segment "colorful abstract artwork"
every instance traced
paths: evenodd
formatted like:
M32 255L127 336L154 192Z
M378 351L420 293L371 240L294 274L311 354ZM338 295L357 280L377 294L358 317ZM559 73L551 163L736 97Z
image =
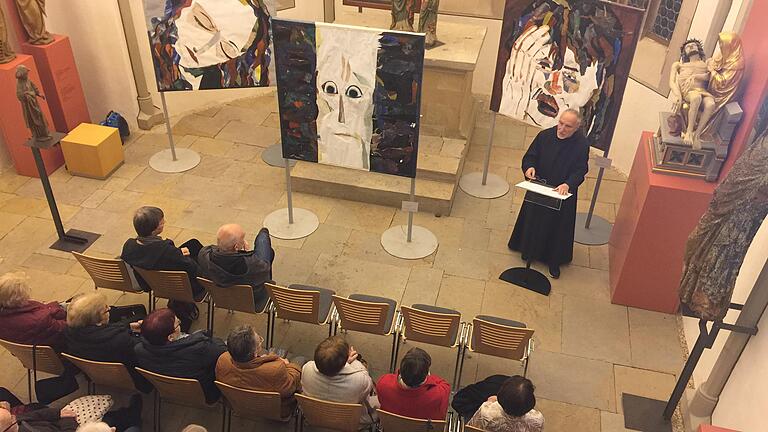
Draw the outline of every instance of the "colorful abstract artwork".
M491 110L542 128L555 126L560 114L567 109L579 109L584 117L582 127L592 146L606 151L610 146L639 34L644 10L599 0L507 0L499 47L494 84L491 101Z
M176 91L254 87L261 87L270 85L269 73L271 59L270 44L270 16L264 0L144 0L145 16L158 91Z
M321 23L311 23L273 19L273 30L283 157L298 160L415 178L418 148L420 107L424 52L424 35L413 34Z

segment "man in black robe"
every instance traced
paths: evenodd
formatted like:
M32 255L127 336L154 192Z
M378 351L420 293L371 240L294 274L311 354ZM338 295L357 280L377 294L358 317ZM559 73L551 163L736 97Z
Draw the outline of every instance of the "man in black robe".
M581 116L577 110L565 110L560 118L557 126L541 131L533 141L522 160L522 169L527 179L543 181L563 196L568 193L574 194L563 201L559 211L525 201L522 206L508 244L509 249L521 252L524 261L544 261L549 267L550 275L557 280L560 274L559 266L572 260L578 186L582 183L588 171L589 145L581 130Z

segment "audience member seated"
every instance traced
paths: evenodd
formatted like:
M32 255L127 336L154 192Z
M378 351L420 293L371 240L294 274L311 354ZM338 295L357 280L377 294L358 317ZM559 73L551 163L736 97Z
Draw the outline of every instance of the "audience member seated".
M224 342L217 338L212 338L202 331L191 334L181 333L180 322L171 309L159 309L146 316L141 325L142 342L134 347L138 365L143 368L156 373L175 377L196 379L201 383L207 402L212 403L219 399L220 393L214 383L215 377L215 368L217 360L226 350Z
M301 381L302 391L305 395L323 400L344 403L356 403L363 404L364 408L360 421L364 425L368 425L376 421L376 411L380 406L374 391L374 384L365 365L361 362L362 358L341 336L334 336L326 339L318 345L314 353L314 361L307 362L302 369Z
M75 432L78 426L75 412L67 409L43 408L17 415L13 415L5 406L0 406L0 431L5 432Z
M480 407L471 419L468 424L485 430L489 432L542 432L544 424L544 417L540 412L534 409L536 401L534 394L535 388L531 381L519 375L515 375L506 380L501 386L496 396L490 396Z
M118 322L110 323L110 308L106 302L106 297L98 292L92 292L74 298L68 307L66 336L68 353L81 358L94 361L123 363L131 374L138 389L144 392L152 391L151 385L138 373L133 369L136 364L136 359L134 350L135 346L141 342L139 335L142 321L134 322Z
M227 339L227 351L219 357L216 367L216 374L217 380L233 386L250 390L276 392L280 393L282 400L281 417L289 417L296 404L293 394L300 389L300 382L301 370L299 365L291 363L286 359L274 354L267 353L263 348L263 339L248 325L238 327L231 332Z
M138 237L126 240L123 246L121 257L130 266L148 270L171 271L185 271L188 275L193 291L193 295L196 300L201 300L205 295L205 290L197 281L198 268L197 259L203 244L192 238L177 248L171 239L164 239L159 235L163 232L165 221L163 211L157 207L143 206L136 211L133 218L133 224ZM188 331L191 320L197 317L197 307L192 304L181 304L171 301L168 305L182 318L184 331ZM145 291L149 291L149 286L138 273L134 272L137 280Z
M376 387L381 409L392 413L413 418L437 420L445 419L447 412L450 393L450 384L440 377L430 374L431 358L427 352L419 348L412 348L405 355L401 361L398 373L383 375L379 380Z
M272 279L271 267L275 254L271 246L271 242L268 230L264 227L260 230L254 241L254 249L249 251L245 239L245 232L241 226L236 224L227 224L219 228L217 234L217 245L206 246L200 252L198 259L200 274L220 286L243 285L249 285L253 288L254 301L257 310L261 310L268 299L266 291L263 284Z
M58 302L52 302L46 304L29 299L31 291L24 273L6 273L0 277L0 338L12 342L31 345L49 345L59 352L65 347L66 311Z

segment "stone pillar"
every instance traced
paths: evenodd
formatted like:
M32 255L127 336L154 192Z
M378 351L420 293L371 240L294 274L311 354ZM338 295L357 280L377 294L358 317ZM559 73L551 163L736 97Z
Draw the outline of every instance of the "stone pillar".
M718 36L720 32L724 31L723 28L733 2L732 0L718 0L718 1L715 7L715 12L711 21L709 30L703 44L705 52L710 58L714 52L716 44L718 40Z

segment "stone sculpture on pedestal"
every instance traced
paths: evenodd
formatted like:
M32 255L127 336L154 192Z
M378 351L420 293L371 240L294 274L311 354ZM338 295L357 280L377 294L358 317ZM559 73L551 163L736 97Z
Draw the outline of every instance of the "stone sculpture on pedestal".
M392 30L405 31L414 32L413 22L414 24L414 16L415 12L414 5L415 0L392 0L392 10L391 8L392 22L390 28Z
M28 36L28 43L35 45L44 45L52 43L54 40L50 33L45 29L45 0L15 0L20 18Z
M422 0L419 18L418 31L426 34L425 43L425 47L434 47L437 41L436 32L439 4L440 0Z
M40 93L37 87L29 78L29 69L23 65L18 65L16 72L17 86L16 95L20 102L26 125L31 131L34 139L39 142L50 141L52 138L42 111L37 100L38 97L45 99Z
M16 58L16 56L14 52L11 48L8 43L8 37L7 26L3 12L1 7L0 10L0 64L8 63L9 62Z

